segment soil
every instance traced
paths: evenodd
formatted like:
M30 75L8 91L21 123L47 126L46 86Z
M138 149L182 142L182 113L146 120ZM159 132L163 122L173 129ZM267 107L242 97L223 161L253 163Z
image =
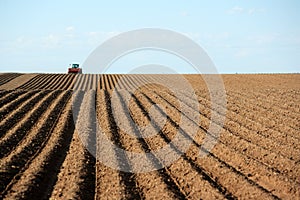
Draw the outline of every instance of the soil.
M85 74L81 75L51 74L32 74L0 73L0 199L300 199L300 74L233 74L222 75L227 100L226 104L217 99L216 105L212 108L211 96L203 78L198 75L125 75L114 74L106 75ZM95 134L95 126L96 122L111 143L124 150L137 153L148 153L147 161L143 163L134 163L128 156L121 160L118 151L114 148L104 150L111 153L109 159L117 168L112 168L97 160L93 155L101 155L102 148L98 143L101 138ZM151 80L160 80L167 85L170 81L178 84L183 76L193 87L196 99L186 90L180 90L179 94L159 84L145 84ZM171 149L166 156L179 156L171 165L164 166L164 158L154 152L169 145ZM191 141L185 152L175 143L171 143L178 133L183 141ZM202 146L208 134L217 143L210 151ZM158 169L143 173L136 173L134 169L147 164ZM219 127L220 137L208 132L210 126ZM147 127L156 134L149 137L142 137ZM126 172L118 170L122 166L126 166L132 171ZM165 123L161 125L158 116L165 117ZM126 95L130 96L129 106L125 104ZM74 100L79 109L71 109ZM118 122L129 129L124 130L118 126ZM190 130L196 130L195 138L190 134ZM203 157L199 156L201 151L208 154ZM122 115L117 119L114 112ZM89 143L89 151L84 146ZM225 119L224 125L219 121ZM141 129L136 129L135 123ZM211 79L212 75L205 78ZM135 87L139 88L130 92Z

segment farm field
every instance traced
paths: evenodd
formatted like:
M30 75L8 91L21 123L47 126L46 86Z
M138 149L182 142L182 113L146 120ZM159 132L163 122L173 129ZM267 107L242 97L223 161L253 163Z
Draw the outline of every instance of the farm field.
M217 103L217 110L211 110L210 94L204 82L199 75L183 75L193 88L197 97L198 109L192 108L193 101L187 92L181 91L179 98L166 88L156 84L145 85L132 93L129 108L124 107L124 93L116 91L117 97L118 112L122 113L129 109L131 119L140 126L152 124L150 108L155 104L160 105L163 109L156 107L156 112L167 115L166 122L158 134L147 138L134 137L119 129L114 118L111 97L115 87L126 90L142 84L154 76L164 81L171 77L175 82L180 75L123 75L117 74L105 75L85 74L81 75L55 74L26 74L2 73L0 80L0 199L300 199L300 74L244 74L222 75L226 92L227 106ZM131 152L144 153L164 147L174 138L178 131L182 113L180 105L185 105L201 115L198 122L185 116L183 118L197 128L196 137L192 138L187 134L184 136L192 141L187 151L182 152L174 147L174 152L182 155L170 165L157 170L145 173L123 172L109 167L97 160L84 146L81 142L90 142L97 153L101 147L97 145L97 137L92 130L88 130L84 138L79 137L74 121L90 124L94 123L84 111L94 106L96 107L97 122L111 142L120 148ZM219 117L226 116L217 143L206 157L199 157L199 150L211 123L218 125L217 121L211 121L211 115ZM117 155L111 159L122 165L133 165L129 161L122 163L118 161ZM161 163L161 160L154 155L148 160ZM131 126L130 119L124 118L122 123ZM74 110L72 106L74 99L80 107ZM78 112L78 119L74 118L74 112Z

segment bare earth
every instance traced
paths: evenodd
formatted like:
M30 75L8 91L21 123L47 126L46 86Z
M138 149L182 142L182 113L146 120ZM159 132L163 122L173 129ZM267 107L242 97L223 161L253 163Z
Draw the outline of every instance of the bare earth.
M174 153L181 153L180 158L168 166L161 169L145 173L123 172L109 167L94 158L82 143L92 143L93 151L99 153L101 147L95 142L98 138L91 129L87 129L83 136L79 137L73 118L72 98L80 105L77 122L92 128L93 121L88 110L95 104L98 123L112 143L125 150L138 153L149 152L167 146L177 133L182 115L180 104L189 106L194 102L184 90L179 97L175 95L168 88L155 84L141 87L132 94L129 107L130 117L137 125L144 126L152 123L150 109L155 103L164 109L155 107L157 113L162 112L168 116L166 122L157 134L149 138L138 138L126 133L118 127L113 116L111 96L116 84L125 91L137 84L143 84L150 76L156 76L163 80L168 76L175 80L180 80L178 75L78 75L54 74L8 74L2 73L0 80L0 199L208 199L300 199L300 74L276 74L270 75L262 74L250 75L244 74L222 75L226 92L227 105L218 104L215 110L211 110L210 93L200 75L184 75L194 89L199 104L198 109L190 110L201 114L198 122L184 116L185 120L198 130L195 138L191 138L191 144L186 152L182 152L174 146ZM199 150L211 123L218 125L218 121L211 121L211 115L221 117L226 112L225 124L221 128L221 134L216 145L205 157L199 157ZM118 112L126 112L123 103L125 93L117 92ZM120 165L134 166L129 160L121 164L115 151L111 160ZM130 118L123 118L122 123L130 126ZM152 160L162 163L161 159L153 155ZM75 94L74 89L79 90Z
M25 84L27 82L31 79L35 77L38 74L24 74L22 75L21 75L13 79L7 83L5 84L0 85L0 90L11 90L15 89L21 85ZM3 74L2 76L8 76L4 74Z

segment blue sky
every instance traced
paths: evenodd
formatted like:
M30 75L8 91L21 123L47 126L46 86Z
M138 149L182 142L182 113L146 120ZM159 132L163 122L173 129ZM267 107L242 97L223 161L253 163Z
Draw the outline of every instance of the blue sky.
M25 1L9 0L0 0L0 22L1 26L0 37L0 72L51 72L64 73L69 63L75 61L83 63L90 53L100 44L107 39L122 32L142 28L163 28L175 31L186 35L203 47L214 62L220 73L300 72L300 1L294 0L267 0L263 1L257 0L245 1L239 0L213 1L186 0L118 1L83 1L59 0L45 1L29 0ZM166 54L148 51L130 55L115 63L108 72L117 73L126 73L130 67L155 62L174 66L179 73L190 73L190 66L178 59Z

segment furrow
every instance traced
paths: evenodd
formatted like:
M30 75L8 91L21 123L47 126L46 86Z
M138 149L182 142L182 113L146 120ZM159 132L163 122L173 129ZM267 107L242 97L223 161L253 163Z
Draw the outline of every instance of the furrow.
M85 74L81 75L83 76L83 80L82 85L80 89L85 91L87 86L88 78L89 80L89 75Z
M68 76L68 81L65 86L64 88L67 90L72 90L74 86L74 84L75 76L77 75L71 74L66 75Z
M253 143L245 138L247 134L244 135L244 137L240 137L240 134L244 132L240 131L240 127L237 127L237 129L232 131L227 129L225 123L220 139L219 137L219 142L223 142L224 144L241 153L251 157L251 158L256 160L271 169L273 172L278 173L278 172L284 174L293 180L297 181L296 174L299 173L299 170L296 162L287 158L272 152L260 146L258 146ZM204 129L202 130L207 130L209 125L211 122L206 110L210 106L204 105L203 107L199 106L201 114L204 116L200 122L200 126ZM233 126L228 127L231 129ZM170 103L168 100L166 103ZM285 166L289 166L288 168Z
M57 77L56 81L51 85L49 89L54 90L58 90L58 88L62 87L62 85L63 87L67 78L67 75L64 75L60 74L55 76L57 76Z
M267 128L264 124L254 121L243 114L244 106L240 108L238 104L233 104L229 102L227 105L226 114L227 121L224 127L231 131L239 133L244 133L243 137L254 142L258 145L266 148L271 151L281 154L292 159L297 159L300 152L299 139L290 136L285 134L285 132L279 132L279 131ZM200 97L199 99L199 103L204 106L203 109L208 108L210 103L206 98ZM226 108L218 106L220 110L224 110ZM235 126L239 128L239 131L235 130ZM208 115L208 111L203 111Z
M270 90L256 91L250 94L244 94L245 97L252 98L253 98L254 95L259 101L260 102L265 104L266 105L272 105L274 104L277 109L282 111L284 112L285 110L293 108L298 115L300 114L300 110L299 103L295 102L295 100L299 99L299 94L296 93L297 90L284 90L284 91L276 89L274 89ZM235 94L240 94L239 92L235 91ZM285 92L287 95L283 94Z
M19 90L12 90L14 91L9 91L8 94L7 94L3 97L0 99L0 108L9 103L15 99L20 95L24 94L27 91Z
M73 90L81 90L83 79L83 75L81 74L76 74L74 80L74 85Z
M255 97L251 97L254 99L245 98L241 95L242 96L228 95L229 101L232 101L237 99L241 100L239 102L239 104L244 108L239 111L250 118L260 122L260 123L265 124L268 128L272 128L277 130L280 131L287 131L284 129L280 129L289 126L289 130L293 134L300 130L299 123L298 123L300 116L300 115L296 115L296 113L295 112L291 112L291 109L282 111L278 111L274 106L274 104L264 104L260 103L260 101L255 99ZM282 124L285 126L278 126L278 124ZM251 110L251 113L248 112ZM257 115L260 114L259 116Z
M38 92L39 91L30 91L23 94L21 94L16 98L9 103L5 104L4 106L0 108L0 128L3 121L7 121L7 115L10 115L15 109L19 107L20 104L30 98ZM5 120L3 119L6 118Z
M74 77L74 75L72 74L67 74L65 75L66 77L65 82L61 84L58 88L59 89L67 90L71 90L71 85L73 81Z
M200 165L195 163L195 159L191 159L196 157L188 153L181 152L183 155L183 159L190 163L194 168L198 170L198 172L205 173L207 177L216 182L217 185L222 188L225 187L227 191L238 197L241 196L245 196L252 197L256 198L264 196L263 198L277 198L276 196L266 189L253 181L249 179L242 173L234 167L229 165L217 157L212 157L212 155L204 157L210 160L210 162L204 162ZM198 150L196 156L198 156L197 160L202 160L199 157L199 149L204 149L193 140L185 130L182 130L178 133L183 135L187 140L193 141L191 147L196 147ZM247 194L243 193L245 190L239 190L236 186L239 185L243 185L243 187L247 187ZM162 135L166 143L171 142L171 138L165 135L165 136ZM154 101L150 97L144 96L149 102ZM178 126L173 120L173 126ZM228 183L228 180L233 181ZM174 147L175 150L177 147ZM163 112L162 110L159 112ZM223 175L226 174L226 176Z
M118 80L119 82L117 75L113 74L112 77L114 89L118 84Z
M23 74L12 73L8 73L6 74L0 75L0 85L2 85L9 82L10 81Z
M118 81L117 88L120 89L126 89L126 84L124 80L125 76L124 76L120 77L120 79Z
M186 198L188 195L184 189L183 189L175 178L171 176L171 172L164 168L163 167L163 162L152 153L150 148L149 141L147 141L143 138L142 134L139 130L134 128L133 124L128 119L122 118L122 123L127 123L128 127L132 127L128 131L135 134L136 138L128 137L128 133L123 134L120 132L121 137L123 137L125 142L124 141L124 146L126 150L133 152L138 151L143 154L147 153L147 163L151 164L150 166L155 169L159 169L158 171L148 172L145 174L137 174L136 177L138 184L139 188L146 193L143 193L145 197L149 196L149 197L154 195L158 193L166 198L172 198L176 197L181 199L182 198ZM133 114L140 110L132 109L131 111L131 115L129 115L129 111L124 107L126 107L124 104L122 109L116 109L118 110L122 110L124 114L124 112L128 112L128 118L132 118L129 116L134 116ZM141 163L137 161L138 162L132 162L130 163L133 169L137 168L141 168ZM156 191L150 191L149 185L154 185L154 184L158 186L159 191L155 192ZM119 103L124 102L124 98L122 94L119 94ZM134 119L137 121L140 121L139 117ZM146 163L144 160L143 164L145 165ZM139 146L136 145L139 144ZM156 197L159 198L159 196Z
M51 81L47 82L46 81L39 85L38 88L41 89L46 89L53 90L53 86L54 88L55 86L59 80L60 80L61 76L60 74L51 74L49 78L50 80Z
M0 101L1 103L1 99L5 97L5 96L11 92L10 90L0 90Z
M108 78L108 75L107 74L103 74L105 83L104 82L105 88L108 92L109 90L110 92L111 88Z
M30 85L28 85L30 86L26 88L28 89L44 89L42 88L46 85L50 85L48 84L52 82L50 81L53 81L53 74L48 74L44 75L41 75L40 79L36 82Z
M229 198L235 198L232 194L228 193L224 187L222 187L208 177L207 174L198 171L188 162L179 155L179 160L175 161L170 166L159 169L158 172L165 181L169 188L177 189L173 192L179 192L182 194L180 198L189 198L193 199L210 198L214 199ZM152 127L157 134L156 136L149 138L144 138L146 145L147 143L148 149L146 150L156 152L156 150L168 145L164 140L164 138L168 137L166 136L178 131L172 125L167 122L163 129L157 125L156 121L155 123L156 117L153 121L149 122L151 118L147 113L145 106L148 107L153 105L152 103L147 105L146 104L147 101L140 101L138 97L133 96L134 102L133 106L133 110L139 110L137 111L132 111L132 115L136 120L140 120L146 117L148 120L144 123L150 123ZM174 154L178 154L178 151L174 149L171 144L172 152L166 151L163 159L166 159L170 155ZM159 160L155 162L161 165L165 162L162 159L161 155L156 155L159 157L155 157L155 152L153 157ZM171 115L173 119L179 117L175 114L176 115ZM155 116L159 119L161 117ZM157 110L158 109L154 107Z
M106 89L104 88L105 86L104 79L104 75L102 74L100 74L99 81L99 88L102 89Z
M28 89L43 89L43 87L49 85L49 84L53 79L53 74L47 74L45 75L41 75L41 79L38 79L40 80L34 83L35 84L30 85Z
M5 199L48 199L52 191L58 175L60 167L65 159L69 145L71 141L74 130L74 125L72 120L71 101L68 100L72 93L68 92L66 99L62 99L58 104L62 104L61 109L54 120L55 122L50 130L50 138L45 142L44 147L39 149L35 154L33 159L25 166L26 170L20 174L17 180L12 184L11 183L10 189L6 191Z
M114 180L115 185L116 183L117 190L121 192L121 198L132 199L141 199L143 196L137 185L137 181L136 174L128 172L119 171L112 169L111 171L118 180ZM120 134L117 129L117 127L113 118L112 109L110 102L109 95L107 91L103 91L102 96L99 95L99 102L105 102L106 107L104 108L107 116L104 116L108 122L104 127L108 127L110 129L106 131L113 143L123 149L125 148L124 138ZM121 152L118 153L113 150L112 154L116 155L112 159L117 163L115 167L123 166L127 168L130 172L130 164L128 159L126 155ZM103 167L100 162L97 165L97 189L101 181L106 181L107 177L103 173L98 174L98 171L101 171L105 169L99 167ZM101 146L97 146L97 153L104 154L101 150ZM97 198L102 197L107 193L103 191L99 191L102 196ZM98 110L98 116L101 117L99 112ZM97 138L97 141L102 138ZM99 189L102 189L101 185ZM101 156L100 154L96 157ZM102 108L98 107L100 109Z
M50 199L94 199L95 195L95 158L89 153L84 145L84 141L91 140L96 140L90 135L83 135L76 130L75 131L68 152L59 172L57 181L52 192ZM91 96L79 89L78 93L74 93L73 96L74 100L73 100L72 104L80 107L89 106L89 103ZM91 118L84 116L89 113L82 113L84 109L80 109L80 111L72 109L74 122L78 123L84 126L91 123L91 122L87 120ZM78 115L78 117L74 117Z
M90 75L86 74L81 75L83 76L83 80L82 85L80 89L86 91L87 84L88 82L89 76Z
M41 75L38 75L34 77L22 85L16 88L17 89L28 89L29 86L34 84L39 81L42 77L44 75L39 74Z
M19 109L15 110L10 114L7 116L5 120L1 121L0 125L1 133L0 138L2 143L3 142L4 138L8 138L12 136L20 127L27 127L28 123L25 123L25 121L30 121L30 118L28 118L29 115L33 119L37 119L39 117L37 113L36 115L35 112L40 112L35 110L39 110L38 107L34 108L34 107L37 103L37 106L41 104L43 100L41 101L46 95L50 93L50 91L44 91L42 92L38 92L35 96L34 94L31 98L20 105ZM24 134L24 131L23 134L19 131L19 135L15 135L14 137L19 137ZM28 124L34 125L34 120L32 121L33 122Z
M111 88L109 89L113 90L114 88L114 84L112 79L112 75L110 74L108 74L108 78L110 85Z
M101 199L109 197L113 199L125 199L125 188L118 170L105 165L97 158L96 168L96 199ZM117 134L117 129L110 115L111 111L109 95L106 90L99 90L97 94L97 112L98 122L102 132L105 133L108 138L113 142L114 134ZM113 156L108 160L113 163L118 163L117 157L114 150L106 149L104 150L110 152L105 156ZM101 147L99 146L100 142L97 142L97 157L100 157ZM101 80L104 80L103 75ZM101 138L97 139L97 141Z
M59 91L54 92L56 99L50 104L45 105L44 107L48 108L45 113L41 114L39 119L24 138L15 149L10 152L6 157L2 158L0 166L1 170L1 182L0 186L2 192L4 188L6 192L10 188L11 184L8 183L14 183L16 179L18 179L21 172L23 172L26 168L26 163L29 163L35 156L37 152L44 147L45 141L46 143L50 135L50 131L55 124L55 118L62 108L64 104L59 104L60 101L67 101L69 93L63 93Z

